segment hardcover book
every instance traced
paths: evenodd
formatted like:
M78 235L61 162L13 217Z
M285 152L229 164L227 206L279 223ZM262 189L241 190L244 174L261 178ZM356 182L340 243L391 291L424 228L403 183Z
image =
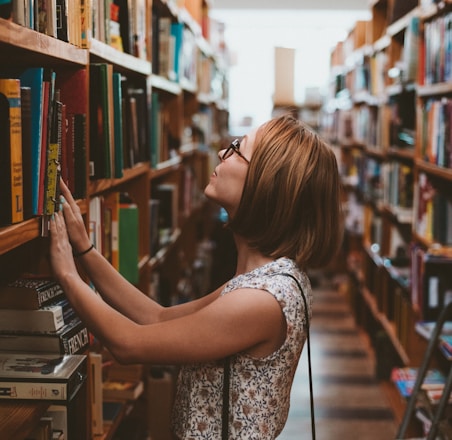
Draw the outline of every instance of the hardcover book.
M0 309L11 309L34 310L50 304L64 296L64 292L62 288L55 280L47 278L19 278L5 285L0 285Z
M56 332L21 332L4 334L0 334L0 350L5 351L43 353L64 355L81 353L90 346L90 338L88 330L82 321L77 317L75 317Z
M86 377L86 355L71 355L63 356L44 354L20 353L0 353L0 399L18 399L60 401L68 401L76 394Z
M21 119L21 100L20 81L17 79L4 79L0 78L0 187L0 200L2 208L0 212L0 225L22 222L23 218L23 198L22 167L22 142Z
M35 68L30 68L23 71L20 76L21 87L30 87L31 91L31 137L32 143L31 148L32 150L30 159L32 172L31 176L32 196L32 212L35 216L38 212L39 171L40 169L41 145L41 141L43 134L42 120L44 93L43 81L44 73L44 68L39 67Z

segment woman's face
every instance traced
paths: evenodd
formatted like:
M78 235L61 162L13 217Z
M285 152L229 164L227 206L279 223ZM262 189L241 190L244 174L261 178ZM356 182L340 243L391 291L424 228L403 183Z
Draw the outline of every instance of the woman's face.
M210 177L209 183L205 189L205 195L209 198L225 208L229 215L233 216L239 204L243 190L245 180L249 165L248 161L250 160L253 151L256 134L256 129L241 139L238 149L240 153L232 152L224 161L222 158L227 149L220 150L219 155L220 161Z

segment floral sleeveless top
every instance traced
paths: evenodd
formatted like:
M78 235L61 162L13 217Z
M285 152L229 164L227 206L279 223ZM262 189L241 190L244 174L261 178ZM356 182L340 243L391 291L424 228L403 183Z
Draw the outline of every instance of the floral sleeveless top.
M231 357L229 430L231 439L240 439L271 440L278 436L284 427L288 415L292 382L306 337L306 324L304 303L299 289L294 280L282 273L294 275L300 283L306 296L310 317L312 304L312 295L310 283L305 273L300 271L292 260L284 257L229 280L222 292L222 296L237 288L253 288L266 290L274 296L280 305L287 323L287 338L279 349L265 358L253 358L245 353L240 353ZM206 439L221 440L222 401L223 391L223 361L183 366L180 370L173 413L173 430L180 440Z

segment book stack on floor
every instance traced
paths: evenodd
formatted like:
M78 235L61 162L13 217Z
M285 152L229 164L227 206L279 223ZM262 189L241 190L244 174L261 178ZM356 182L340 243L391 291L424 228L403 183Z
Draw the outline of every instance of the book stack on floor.
M63 438L67 440L76 432L84 432L87 436L85 410L80 411L86 404L87 357L83 353L90 344L89 332L70 305L61 286L54 280L50 278L21 277L7 284L0 285L0 406L9 405L7 401L18 403L25 400L43 401L49 404L48 409L29 439L48 438ZM76 426L82 421L81 426Z

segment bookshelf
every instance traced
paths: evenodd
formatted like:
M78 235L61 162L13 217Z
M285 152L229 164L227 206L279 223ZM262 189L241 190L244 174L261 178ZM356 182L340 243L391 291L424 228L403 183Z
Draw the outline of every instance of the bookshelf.
M128 41L124 25L109 24L101 15L101 1L90 0L88 16L82 15L79 2L69 2L68 41L34 30L30 22L14 14L10 19L0 19L0 76L6 77L31 68L51 69L56 75L56 87L62 91L61 97L70 115L84 113L84 129L74 128L78 116L72 116L74 137L83 132L74 150L66 153L62 177L68 181L83 215L87 229L112 264L118 264L112 245L111 224L106 221L119 206L111 202L126 199L137 209L136 226L138 231L135 284L145 293L169 305L188 298L179 298L178 280L188 276L198 277L191 294L198 296L206 293L206 272L203 283L199 281L199 270L195 275L191 264L199 257L199 248L208 238L215 212L203 196L203 190L217 159L216 153L228 133L228 99L227 58L222 24L209 19L209 1L137 0L132 2L136 8L133 24L137 37ZM43 235L41 214L33 214L16 224L0 226L0 277L3 283L26 273L45 275L50 273L47 256L49 240ZM0 407L0 438L24 438L32 432L49 406L48 402L1 402ZM150 208L152 199L158 186L173 188L172 227L164 241L151 248L152 234L162 234ZM165 19L175 30L171 46L158 40L157 16ZM177 76L160 71L156 56L171 60L172 70L178 62ZM104 438L112 438L119 424L117 419L104 434ZM109 121L100 134L98 112ZM103 93L108 104L101 108L94 100ZM103 82L96 83L98 66L104 66ZM84 421L91 430L91 414L83 413ZM126 417L133 406L129 402L119 418ZM126 1L114 1L115 6L127 5ZM123 103L120 109L115 108L115 99ZM102 352L102 347L93 346L89 350ZM122 136L113 129L122 125ZM118 23L123 22L124 15L118 14ZM93 23L92 27L83 27L83 23ZM115 97L119 90L123 101ZM104 149L97 152L102 140ZM123 51L117 45L123 40Z
M450 259L452 242L449 226L452 218L452 165L450 156L449 101L452 93L449 63L450 53L448 25L452 8L452 2L383 0L371 1L369 22L357 22L344 41L338 42L330 56L331 76L328 101L322 116L322 130L336 150L344 185L344 206L347 217L343 251L347 264L349 298L355 312L356 321L367 331L374 346L377 362L376 373L388 395L398 422L402 419L406 404L389 381L391 369L396 366L420 366L428 342L416 332L416 322L435 321L441 309L448 300L445 295L451 284L445 273L452 268ZM420 435L419 427L414 420L410 426L413 436ZM443 356L438 352L434 362L444 366Z

